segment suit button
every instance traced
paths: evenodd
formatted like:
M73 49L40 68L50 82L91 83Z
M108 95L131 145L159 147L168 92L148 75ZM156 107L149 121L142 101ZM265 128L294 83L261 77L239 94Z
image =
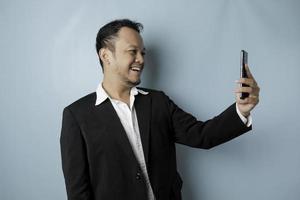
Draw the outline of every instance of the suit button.
M136 178L137 180L141 179L141 175L138 171L136 174Z

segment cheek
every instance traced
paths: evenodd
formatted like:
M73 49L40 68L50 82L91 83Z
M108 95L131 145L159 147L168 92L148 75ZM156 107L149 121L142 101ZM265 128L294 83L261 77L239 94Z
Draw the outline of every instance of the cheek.
M116 52L115 59L114 58L116 66L118 66L118 68L122 68L125 69L131 66L135 61L135 60L134 56L130 55L130 54L125 52L125 53Z
M127 66L127 67L132 65L134 63L135 59L134 60L133 56L127 55L129 56L122 56L124 57L119 60L119 61L122 65L123 66Z

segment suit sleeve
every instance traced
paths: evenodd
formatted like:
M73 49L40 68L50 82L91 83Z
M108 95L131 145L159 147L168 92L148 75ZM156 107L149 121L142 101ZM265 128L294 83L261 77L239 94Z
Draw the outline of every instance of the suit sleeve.
M228 141L252 129L252 126L248 127L242 122L236 111L235 103L230 106L223 112L219 115L209 120L205 121L200 121L190 114L184 111L175 104L172 100L167 97L167 100L173 129L174 137L175 142L178 143L198 148L208 149Z
M62 165L65 181L68 199L69 200L93 200L92 193L90 185L90 180L88 170L88 166L86 150L85 144L81 132L79 125L72 113L70 109L65 108L63 112L62 128L61 133L60 141L61 149Z

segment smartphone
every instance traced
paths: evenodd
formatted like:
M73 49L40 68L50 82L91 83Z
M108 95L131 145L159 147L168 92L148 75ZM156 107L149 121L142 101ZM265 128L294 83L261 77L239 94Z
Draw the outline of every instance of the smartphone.
M240 57L240 77L243 78L248 78L247 73L245 67L246 64L248 64L248 52L244 50L241 50ZM241 93L240 99L244 99L248 97L249 95L249 93L248 93L242 92L244 93ZM248 87L250 86L246 84L242 84L242 87Z

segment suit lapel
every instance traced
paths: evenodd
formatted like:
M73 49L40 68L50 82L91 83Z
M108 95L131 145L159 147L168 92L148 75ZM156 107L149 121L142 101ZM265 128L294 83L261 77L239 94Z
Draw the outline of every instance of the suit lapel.
M140 133L142 145L143 148L146 165L148 168L149 142L150 125L151 105L151 99L148 95L138 94L136 97L134 104L135 106L137 117Z
M109 135L109 137L114 137L117 143L121 148L122 149L124 149L124 153L127 155L131 162L135 162L138 163L138 162L132 148L124 128L114 108L109 99L106 99L102 104L98 106L97 111L98 117L105 126Z
M117 142L128 156L129 160L133 162L138 162L132 148L124 128L114 108L109 99L106 100L96 107L97 118L101 121L101 124L104 124L109 134L116 139ZM147 95L139 94L135 96L135 100L134 104L137 116L141 139L143 149L146 165L148 168L149 142L150 125L151 109L151 98Z

